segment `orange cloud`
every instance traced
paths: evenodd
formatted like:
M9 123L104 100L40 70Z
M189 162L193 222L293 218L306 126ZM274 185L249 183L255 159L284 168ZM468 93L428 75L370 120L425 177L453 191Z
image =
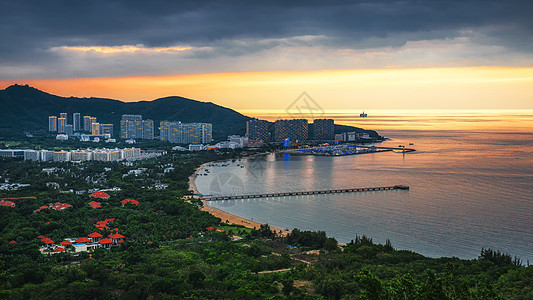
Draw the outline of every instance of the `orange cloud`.
M158 47L148 48L141 44L139 45L135 45L111 46L113 47L105 46L66 46L55 48L53 49L58 49L76 52L91 52L105 54L110 54L133 53L157 53L166 52L183 51L192 49L192 47L182 47L178 46L172 47Z

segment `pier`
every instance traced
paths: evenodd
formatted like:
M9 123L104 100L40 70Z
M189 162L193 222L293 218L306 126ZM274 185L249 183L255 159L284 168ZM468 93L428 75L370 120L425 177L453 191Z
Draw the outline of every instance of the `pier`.
M289 192L270 193L260 194L239 195L217 196L203 196L202 199L208 201L224 200L245 199L259 198L276 197L296 196L303 195L331 194L342 193L366 192L371 191L403 190L409 190L409 186L401 185L393 185L395 186L377 187L355 188L337 189L323 190L311 191Z

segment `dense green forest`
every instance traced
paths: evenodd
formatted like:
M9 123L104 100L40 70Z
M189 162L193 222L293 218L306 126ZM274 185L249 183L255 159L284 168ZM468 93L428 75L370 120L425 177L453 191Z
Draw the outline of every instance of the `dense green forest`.
M467 260L455 258L429 258L410 251L396 249L388 240L385 244L374 243L370 237L356 235L351 243L342 246L324 232L312 232L295 229L286 237L276 235L266 223L256 230L228 224L199 209L201 202L189 197L188 178L199 165L208 161L235 157L236 153L170 153L156 159L131 164L98 162L70 163L33 162L11 159L0 159L0 182L31 184L16 190L0 190L0 198L36 197L10 200L16 207L0 206L0 299L208 299L219 298L254 299L533 299L533 266L527 266L517 258L489 249L480 249L479 258ZM105 236L115 231L126 237L120 246L75 254L72 246L67 246L67 251L50 254L39 252L44 245L39 236L45 236L57 242L69 238L86 236L97 230ZM36 208L55 202L67 203L73 206L60 211L51 209L34 212ZM119 188L109 192L110 199L96 199L89 197L89 191ZM111 227L99 231L95 226L100 220L114 218ZM94 200L101 202L103 207L95 209L87 204ZM125 198L138 200L138 205L120 203Z

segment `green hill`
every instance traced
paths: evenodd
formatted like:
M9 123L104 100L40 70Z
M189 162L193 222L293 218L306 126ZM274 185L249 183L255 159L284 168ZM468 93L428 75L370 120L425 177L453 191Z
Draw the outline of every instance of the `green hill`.
M62 111L68 113L68 123L72 125L72 113L79 112L82 116L86 115L97 117L98 123L114 124L115 134L119 133L120 121L122 114L140 114L145 119L153 119L156 127L154 135L159 135L158 127L161 120L175 120L185 122L204 122L213 124L213 138L217 141L226 139L228 135L235 134L244 135L246 130L246 121L251 118L241 114L231 109L220 106L210 102L203 102L175 96L162 98L151 101L125 102L117 100L100 98L91 98L61 97L47 93L26 85L20 85L16 84L0 91L0 102L2 106L0 113L0 137L21 136L25 130L34 133L47 133L48 127L48 116L54 115L58 116ZM337 132L342 132L351 130L363 131L359 128L339 125L335 127ZM377 136L376 131L367 131L373 136Z

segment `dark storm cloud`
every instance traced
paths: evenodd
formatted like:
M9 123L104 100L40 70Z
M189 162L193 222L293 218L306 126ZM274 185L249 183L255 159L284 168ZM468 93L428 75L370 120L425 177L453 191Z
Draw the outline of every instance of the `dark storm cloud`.
M399 47L410 41L451 38L457 37L460 30L472 28L482 31L489 38L478 43L490 43L527 52L532 50L533 12L531 1L476 1L472 0L458 1L228 1L22 1L0 0L0 65L37 64L59 59L58 54L49 51L52 47L73 46L114 46L143 44L147 47L163 47L175 45L190 45L196 47L218 47L200 55L239 55L277 46L276 42L254 45L232 45L233 40L260 39L281 39L311 35L326 36L328 40L318 39L311 42L321 46L357 49L377 47Z

